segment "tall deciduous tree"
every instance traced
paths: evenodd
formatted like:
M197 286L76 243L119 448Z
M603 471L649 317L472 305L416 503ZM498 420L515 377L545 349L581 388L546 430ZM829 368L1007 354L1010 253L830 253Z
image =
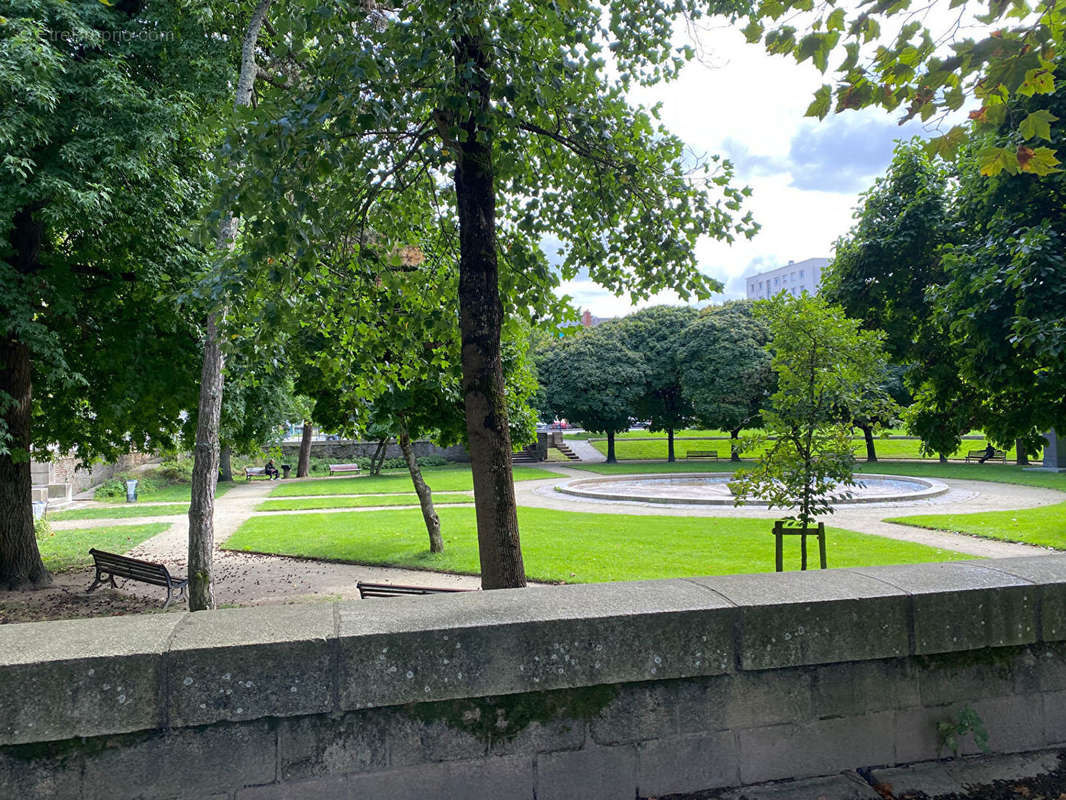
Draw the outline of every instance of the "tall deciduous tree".
M763 412L767 432L773 439L755 467L736 471L736 478L730 485L740 505L748 494L764 499L771 508L795 508L795 517L804 527L814 525L816 516L832 512L832 496L839 488L854 485L852 470L854 459L849 425L839 422L843 411L846 417L858 413L876 391L885 366L881 332L861 330L859 321L848 318L839 306L831 306L819 297L781 295L757 306L757 313L765 318L771 335L772 366L778 378L777 388Z
M696 163L685 156L681 142L656 124L652 114L625 102L626 87L672 77L692 50L671 46L672 23L683 14L696 19L708 10L703 4L662 0L565 3L463 1L393 8L379 26L353 26L351 16L331 4L283 31L291 51L313 51L316 68L291 90L259 105L264 120L247 142L255 162L243 175L240 205L259 214L264 252L299 250L300 264L317 270L323 259L309 244L323 228L338 224L357 271L370 231L379 243L404 244L415 229L443 236L459 255L458 299L467 436L471 452L483 587L496 588L524 584L510 461L511 452L501 354L501 329L511 309L527 314L546 308L553 282L585 268L598 284L642 297L669 286L685 297L708 294L712 284L696 269L693 246L701 234L726 239L755 230L749 219L733 220L745 193L729 187L731 168L726 162ZM559 274L553 275L536 246L549 233L563 242ZM345 189L324 207L323 185L340 181ZM611 74L606 70L605 45L614 55ZM255 192L247 181L253 173L261 179ZM735 8L727 2L713 5L720 12Z
M192 406L194 332L175 309L174 297L203 266L202 256L185 235L206 194L205 152L224 87L222 70L229 54L224 43L208 36L196 11L160 3L43 3L15 0L5 4L0 34L0 142L0 358L0 586L41 586L50 580L37 551L32 524L29 458L54 444L84 460L172 444L180 428L179 412Z
M675 461L674 439L675 431L682 428L692 420L693 410L690 401L683 395L681 382L682 360L679 355L684 330L697 316L696 310L690 307L655 306L624 317L612 330L629 349L642 355L646 368L644 385L634 410L634 416L650 422L649 429L653 431L666 431L668 439L668 462Z
M769 331L764 320L753 312L754 304L749 301L736 301L705 312L683 332L679 353L682 391L701 425L730 431L731 437L731 461L740 461L739 433L759 420L760 411L773 391L776 380L766 348L769 338Z
M619 323L608 323L557 341L538 354L537 368L546 407L542 411L546 417L565 418L590 431L606 433L608 442L607 463L616 463L615 434L626 431L643 392L648 372L643 356L625 347L616 329Z
M209 309L203 332L203 354L189 513L188 578L188 601L190 611L212 609L214 605L212 586L212 561L214 541L214 500L218 474L220 446L220 423L224 382L224 357L220 327L224 322L225 306ZM258 69L256 59L259 35L269 11L271 0L259 0L252 14L241 39L241 54L234 101L236 111L250 106ZM224 260L235 243L237 232L237 221L232 210L226 207L222 212L215 246L220 259Z

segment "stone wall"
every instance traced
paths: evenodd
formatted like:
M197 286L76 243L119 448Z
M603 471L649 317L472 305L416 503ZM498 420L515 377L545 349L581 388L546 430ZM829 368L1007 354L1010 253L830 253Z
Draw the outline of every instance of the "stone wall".
M356 458L370 458L376 451L378 442L366 442L346 440L316 440L312 442L311 458L331 459L340 462L350 461ZM446 447L441 447L425 440L420 440L412 443L416 457L439 456L455 462L469 462L470 458L466 448L461 445ZM299 443L284 443L282 447L283 458L295 465L298 457ZM390 440L386 450L386 458L403 458L403 453L395 440Z
M0 626L0 797L25 798L405 798L612 798L652 796L937 758L936 724L971 706L987 725L993 752L1014 752L1066 744L1066 556L528 589L370 601L351 601Z
M68 485L75 494L98 485L131 468L158 460L155 455L139 453L121 455L114 463L96 462L89 468L79 467L77 457L73 455L58 456L49 461L43 462L31 461L32 482L35 486L54 485Z

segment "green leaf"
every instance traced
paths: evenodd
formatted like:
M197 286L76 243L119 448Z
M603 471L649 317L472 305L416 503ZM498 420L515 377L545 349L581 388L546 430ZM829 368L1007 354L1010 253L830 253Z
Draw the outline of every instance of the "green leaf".
M1040 138L1051 141L1051 123L1059 119L1047 109L1042 109L1029 114L1020 124L1019 131L1024 139Z
M997 175L1005 169L1009 170L1012 163L1017 171L1017 156L1013 151L1002 147L987 147L978 152L978 162L981 175L992 176Z
M1035 94L1050 94L1054 92L1055 84L1053 73L1048 69L1030 69L1026 74L1025 80L1017 92L1024 96L1031 96Z
M1047 147L1041 147L1035 149L1032 154L1021 166L1022 171L1042 176L1044 176L1054 173L1063 172L1057 165L1061 162L1057 159L1055 151Z
M805 112L805 116L823 119L827 116L830 110L832 89L828 84L824 84L815 93L814 99Z
M843 9L837 7L829 16L826 22L826 29L830 31L836 30L839 31L843 31L845 27L845 13Z
M763 25L754 19L751 19L749 23L742 31L748 43L754 43L759 41L763 35L764 29Z

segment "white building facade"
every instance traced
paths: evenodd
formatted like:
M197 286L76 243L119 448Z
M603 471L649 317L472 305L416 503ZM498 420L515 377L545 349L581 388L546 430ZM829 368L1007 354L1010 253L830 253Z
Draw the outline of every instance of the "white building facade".
M746 278L747 299L760 299L771 298L783 292L793 295L799 295L805 292L811 295L817 294L820 286L822 271L831 261L826 258L812 258L797 262L790 261L788 265L750 276Z

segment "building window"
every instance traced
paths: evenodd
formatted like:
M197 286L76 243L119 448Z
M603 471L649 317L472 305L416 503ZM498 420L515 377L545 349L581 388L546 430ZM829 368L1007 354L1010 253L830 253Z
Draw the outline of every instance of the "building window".
M804 279L805 275L805 271L804 270L800 270L799 272L799 276L801 280Z
M778 286L779 284L780 279L777 277L775 277L774 280L774 286Z

